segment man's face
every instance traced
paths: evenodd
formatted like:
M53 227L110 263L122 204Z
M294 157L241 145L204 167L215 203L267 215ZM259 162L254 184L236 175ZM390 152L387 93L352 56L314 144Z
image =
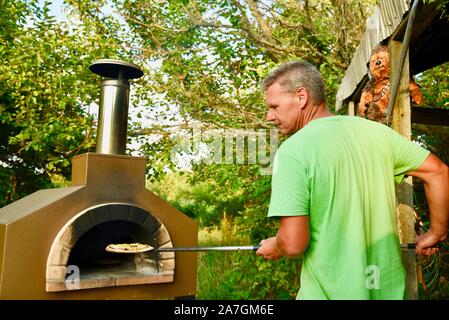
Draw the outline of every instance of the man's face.
M286 135L296 132L298 130L297 125L301 108L300 107L300 97L296 94L288 93L287 94L277 81L266 89L266 101L268 108L268 112L266 118L266 120L274 123L278 128L281 134Z

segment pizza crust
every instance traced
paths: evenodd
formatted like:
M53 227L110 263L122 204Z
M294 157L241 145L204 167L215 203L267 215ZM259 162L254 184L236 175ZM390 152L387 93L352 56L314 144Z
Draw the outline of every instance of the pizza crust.
M145 244L137 243L132 243L126 244L128 243L124 243L122 244L111 244L106 247L106 251L116 253L138 253L145 252L153 250L153 247L149 245Z

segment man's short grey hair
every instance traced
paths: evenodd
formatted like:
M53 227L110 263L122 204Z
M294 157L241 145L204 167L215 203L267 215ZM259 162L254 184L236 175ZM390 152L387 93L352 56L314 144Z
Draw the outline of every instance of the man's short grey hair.
M324 89L324 85L319 72L315 66L305 61L290 61L282 64L272 71L269 74L262 82L262 90L265 91L273 84L277 82L283 87L286 93L295 93L300 87L304 87L308 93L312 104L318 105L326 102L326 99Z

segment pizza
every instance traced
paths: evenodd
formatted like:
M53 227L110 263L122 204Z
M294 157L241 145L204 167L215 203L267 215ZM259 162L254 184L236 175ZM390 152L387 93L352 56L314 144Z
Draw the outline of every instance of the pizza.
M149 251L153 250L153 247L149 245L145 244L137 243L124 243L122 244L111 244L106 247L106 251L110 252L121 253L137 253Z

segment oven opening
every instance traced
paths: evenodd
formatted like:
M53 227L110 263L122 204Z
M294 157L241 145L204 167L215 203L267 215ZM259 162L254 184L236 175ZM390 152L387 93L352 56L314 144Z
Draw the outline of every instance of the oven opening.
M148 244L155 248L159 247L157 239L144 228L138 224L128 221L116 220L102 223L94 227L80 237L80 238L72 249L68 260L67 265L76 266L79 268L81 279L88 279L97 278L103 276L107 277L125 275L138 275L142 273L146 275L156 275L161 271L160 260L157 252L149 252L133 254L131 253L114 253L108 252L104 249L110 244L125 243L141 243Z

